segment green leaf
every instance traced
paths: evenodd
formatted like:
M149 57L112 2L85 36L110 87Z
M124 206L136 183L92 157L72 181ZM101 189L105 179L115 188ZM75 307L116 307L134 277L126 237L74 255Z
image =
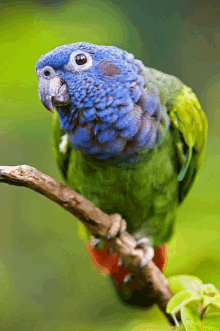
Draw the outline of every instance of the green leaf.
M203 285L203 308L205 308L213 301L218 297L219 297L219 292L215 287L213 284L207 284Z
M180 308L181 306L186 304L192 301L197 301L198 303L201 299L201 297L195 295L193 292L189 291L181 291L173 296L168 303L166 308L166 312L170 314L174 312L174 311L177 312Z
M203 285L203 294L207 296L212 297L212 298L220 294L219 293L219 292L213 284L207 284Z
M205 331L219 331L220 329L220 314L218 313L214 313L209 315L202 321L202 326L203 326L202 330Z
M194 292L188 291L183 291L174 295L170 300L167 305L166 310L167 313L171 314L174 320L177 327L179 327L179 324L175 316L177 313L181 308L183 306L192 302L197 302L201 301L201 297L198 296L193 293Z
M204 309L209 305L210 305L212 301L214 301L215 298L214 298L204 295L202 299L202 301L203 309Z
M220 311L220 295L216 297L210 304L212 306L218 310Z
M201 331L202 325L200 318L200 316L198 310L198 306L194 304L194 306L191 302L191 304L184 306L181 307L181 318L186 331Z
M175 294L181 291L187 290L191 291L197 295L199 295L201 296L203 292L203 282L198 278L194 276L183 275L179 275L177 276L173 276L168 278L169 285L173 294Z

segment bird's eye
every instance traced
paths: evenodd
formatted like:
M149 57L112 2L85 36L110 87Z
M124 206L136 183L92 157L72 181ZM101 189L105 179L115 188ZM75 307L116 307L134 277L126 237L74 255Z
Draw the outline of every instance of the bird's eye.
M49 75L50 77L50 71L49 70L45 70L44 73L44 75L48 77Z
M88 53L82 50L78 49L71 54L68 63L63 67L67 70L71 71L73 70L77 72L85 71L92 67L93 63L93 61L92 56Z
M87 57L83 54L78 54L77 56L76 54L75 60L78 65L84 65L87 61Z

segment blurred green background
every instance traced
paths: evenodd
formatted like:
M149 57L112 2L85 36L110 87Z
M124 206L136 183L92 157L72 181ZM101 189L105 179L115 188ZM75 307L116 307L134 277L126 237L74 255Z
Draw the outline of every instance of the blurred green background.
M192 87L198 96L209 120L209 136L205 161L199 180L180 210L175 234L169 246L169 259L165 275L185 273L196 275L204 281L214 283L220 290L220 249L219 242L220 220L220 139L219 134L220 112L219 98L220 82L220 6L217 1L177 0L140 0L48 1L26 1L2 2L0 6L1 12L1 62L0 80L1 92L0 111L1 121L0 132L1 144L0 165L28 164L57 179L62 180L53 157L50 137L51 125L51 114L45 110L38 99L37 82L34 67L39 56L59 45L81 41L118 46L127 50L143 60L146 65L177 76L186 84ZM84 244L77 236L77 220L56 205L40 195L26 189L0 184L0 206L1 216L0 239L0 331L9 330L57 331L110 330L168 330L168 323L156 307L146 312L127 308L118 302L107 278L99 274L90 263L84 248Z

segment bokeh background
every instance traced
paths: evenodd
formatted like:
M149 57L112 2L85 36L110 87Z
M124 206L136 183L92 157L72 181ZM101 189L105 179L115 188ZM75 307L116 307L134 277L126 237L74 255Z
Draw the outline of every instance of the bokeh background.
M39 56L59 45L81 41L118 46L127 50L143 60L145 64L178 77L196 92L209 119L209 135L205 162L198 182L180 210L175 234L169 245L169 259L166 270L166 275L185 273L199 276L205 283L212 282L220 289L220 247L219 242L220 220L220 141L219 133L220 113L219 97L220 83L220 7L219 1L177 0L120 0L104 0L52 1L24 1L0 2L1 15L0 20L1 32L0 91L1 95L0 106L0 165L28 164L62 181L53 157L50 137L51 125L51 114L45 110L38 99L37 82L34 67ZM66 331L101 330L168 330L168 323L156 307L146 312L127 308L118 302L107 278L99 274L90 263L84 248L84 243L77 237L77 222L75 218L44 197L27 189L0 184L0 304L0 330Z

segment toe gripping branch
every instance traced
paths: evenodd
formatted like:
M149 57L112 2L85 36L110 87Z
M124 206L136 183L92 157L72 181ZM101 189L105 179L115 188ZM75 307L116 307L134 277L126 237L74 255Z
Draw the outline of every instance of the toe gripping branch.
M91 241L86 244L86 249L93 265L97 268L99 272L112 275L117 285L121 282L127 283L131 280L152 260L161 271L163 270L165 263L166 249L165 245L158 247L154 250L150 245L150 242L148 238L143 238L137 241L131 236L124 236L123 234L126 229L126 222L117 214L111 215L112 223L106 234L107 241L103 242L102 249L99 248L102 239L92 236ZM126 266L131 264L131 260L136 267L133 271ZM116 251L120 246L120 256Z
M106 236L107 244L104 246L110 250L114 250L111 243L116 237L120 237L125 230L126 232L126 227L127 227L126 223L121 217L119 214L112 214L111 216L110 214L111 222L112 220L111 225L107 231ZM97 247L100 243L102 240L102 238L95 236L92 235L91 238L90 243L93 247ZM108 244L109 242L109 246Z

